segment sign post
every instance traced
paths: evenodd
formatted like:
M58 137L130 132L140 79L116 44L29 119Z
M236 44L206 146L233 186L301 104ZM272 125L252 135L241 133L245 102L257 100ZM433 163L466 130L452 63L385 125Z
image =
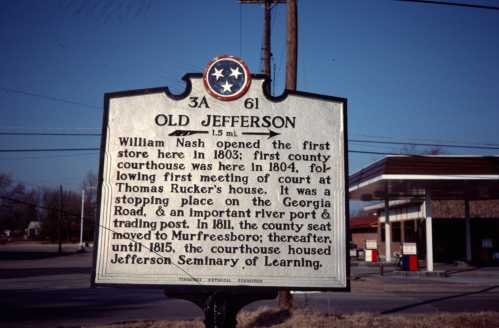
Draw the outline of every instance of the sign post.
M262 297L275 297L276 289L307 290L349 290L348 205L345 189L348 170L347 165L346 99L292 91L274 99L265 92L265 76L251 75L244 62L235 57L222 56L209 63L203 74L189 74L184 77L187 87L182 95L172 95L167 88L146 89L106 94L100 171L98 243L95 249L93 283L98 286L136 285L163 288L169 295L184 296L209 311L206 319L224 304L238 304L219 317L235 316L240 306Z

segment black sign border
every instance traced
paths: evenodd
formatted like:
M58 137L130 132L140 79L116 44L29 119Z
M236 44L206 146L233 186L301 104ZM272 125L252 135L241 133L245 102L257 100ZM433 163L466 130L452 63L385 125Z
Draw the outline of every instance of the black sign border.
M350 267L350 242L351 238L350 229L348 185L348 135L347 102L346 98L285 89L280 96L272 96L268 92L271 81L265 74L251 74L251 80L264 80L262 92L266 99L275 103L284 101L290 95L294 95L307 98L332 101L342 103L343 116L344 164L345 208L345 235L346 287L340 287L321 288L309 287L269 286L262 287L258 286L234 285L225 286L204 284L194 285L170 284L132 284L110 283L95 283L96 273L97 253L99 237L101 202L101 195L103 180L103 172L107 133L110 99L117 98L160 93L164 93L173 100L181 100L187 98L192 90L191 79L203 79L203 73L188 73L181 78L186 84L185 90L180 94L173 94L168 87L158 87L105 93L104 100L100 154L97 199L97 219L94 230L94 243L91 278L91 287L109 287L163 289L173 292L193 294L200 293L219 293L242 294L280 290L351 292Z

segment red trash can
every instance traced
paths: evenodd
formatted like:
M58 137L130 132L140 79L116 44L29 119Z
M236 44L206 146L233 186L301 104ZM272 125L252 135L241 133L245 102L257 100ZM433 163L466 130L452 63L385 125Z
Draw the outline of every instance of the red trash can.
M365 261L368 262L377 262L378 260L378 254L377 250L374 250L368 249L366 250L365 251Z
M418 264L417 255L409 255L409 263L408 267L409 271L414 271L412 272L418 271Z

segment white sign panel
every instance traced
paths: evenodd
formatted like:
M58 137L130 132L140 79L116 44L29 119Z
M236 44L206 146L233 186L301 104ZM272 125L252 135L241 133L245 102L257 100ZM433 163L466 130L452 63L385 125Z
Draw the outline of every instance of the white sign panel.
M230 71L230 62L223 66L211 65L204 76L191 74L186 77L187 89L182 96L172 96L167 89L144 90L107 94L101 164L100 216L93 282L103 285L129 284L162 286L175 285L285 287L316 289L347 288L347 270L345 126L346 99L292 92L276 100L264 94L264 80L238 68ZM247 74L247 81L237 84L238 73Z
M365 248L371 250L377 250L377 240L366 240L365 243Z
M417 255L417 244L415 243L403 243L402 246L402 253L405 255Z
M483 239L481 240L482 248L493 248L493 244L492 239Z

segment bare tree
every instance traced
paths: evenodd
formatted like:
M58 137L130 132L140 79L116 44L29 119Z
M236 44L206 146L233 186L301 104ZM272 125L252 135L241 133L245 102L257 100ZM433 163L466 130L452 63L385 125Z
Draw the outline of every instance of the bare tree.
M98 180L97 176L93 171L89 171L84 178L81 186L83 191L85 189L84 220L84 240L86 241L93 240L93 234L96 220L97 206L97 186Z
M76 241L79 239L79 231L80 227L79 222L80 201L80 194L73 191L64 191L62 195L62 202L63 206L62 211L62 221L59 216L61 210L60 206L61 202L61 195L58 188L48 188L43 191L42 202L44 210L44 214L42 218L42 235L46 238L54 242L58 239L58 234L61 233L61 240Z
M407 144L400 148L400 154L415 155L436 155L445 154L445 150L441 147L439 146L435 146L420 148L417 146L413 144Z
M14 183L13 179L8 174L0 174L0 231L6 230L10 230L22 236L30 221L38 220L38 214L37 205L39 198L39 194L37 190L29 189L22 183Z

